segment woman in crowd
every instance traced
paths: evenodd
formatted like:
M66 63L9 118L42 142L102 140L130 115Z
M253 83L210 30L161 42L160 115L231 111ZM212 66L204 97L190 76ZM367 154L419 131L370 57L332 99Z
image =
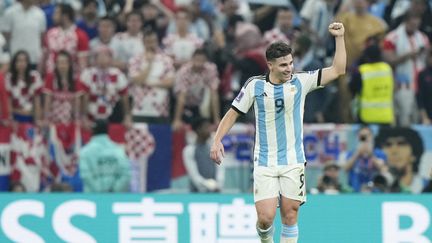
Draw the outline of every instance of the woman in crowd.
M41 94L43 86L43 83L38 72L33 70L31 70L29 54L24 50L19 51L13 56L10 67L10 71L5 75L5 85L8 96L8 103L10 114L8 120L23 123L32 123L34 122L40 126L41 120Z
M70 123L79 119L82 112L80 112L81 97L84 93L80 88L80 82L74 79L72 63L72 56L66 51L60 51L56 58L54 73L47 74L45 78L45 83L44 92L45 96L44 109L44 117L46 121L56 124L61 123Z

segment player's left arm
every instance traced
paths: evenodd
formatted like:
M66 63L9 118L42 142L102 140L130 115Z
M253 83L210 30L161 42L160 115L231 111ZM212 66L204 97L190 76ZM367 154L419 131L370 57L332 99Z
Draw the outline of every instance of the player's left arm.
M324 86L337 78L342 75L346 73L346 53L344 37L344 27L342 23L335 22L329 25L329 32L335 37L336 47L335 53L332 65L329 67L322 69L321 85Z

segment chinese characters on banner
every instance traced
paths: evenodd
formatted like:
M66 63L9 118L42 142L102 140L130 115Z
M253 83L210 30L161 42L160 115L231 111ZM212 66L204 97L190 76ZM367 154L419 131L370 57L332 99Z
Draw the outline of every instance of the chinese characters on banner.
M190 243L243 243L247 243L259 242L256 232L255 226L256 220L256 213L253 204L246 204L243 198L234 198L232 204L221 204L210 202L189 203L188 209L190 224ZM182 214L185 209L182 203L176 203L156 202L151 198L144 198L139 202L135 203L127 202L117 202L113 204L113 212L119 215L118 228L119 242L124 243L135 241L145 242L150 240L161 243L178 243L181 238L181 234L178 229L178 217Z

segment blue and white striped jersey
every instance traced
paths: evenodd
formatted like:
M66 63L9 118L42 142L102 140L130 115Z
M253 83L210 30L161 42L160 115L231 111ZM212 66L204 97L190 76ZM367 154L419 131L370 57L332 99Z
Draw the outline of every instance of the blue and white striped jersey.
M232 103L232 108L242 114L247 113L251 106L254 105L256 121L256 130L254 154L254 165L271 167L281 165L285 165L306 162L303 144L303 119L304 105L306 94L320 87L321 75L321 70L314 71L297 73L293 74L292 79L282 84L274 84L270 82L268 76L254 76L249 79Z

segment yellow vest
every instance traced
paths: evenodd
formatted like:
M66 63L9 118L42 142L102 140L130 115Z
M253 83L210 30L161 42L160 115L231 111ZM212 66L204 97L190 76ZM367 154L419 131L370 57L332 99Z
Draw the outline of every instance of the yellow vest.
M362 89L360 95L360 108L359 115L361 120L366 123L371 123L390 124L394 122L393 94L394 88L394 83L391 66L384 62L378 62L376 63L368 63L360 65L359 68L362 79Z

